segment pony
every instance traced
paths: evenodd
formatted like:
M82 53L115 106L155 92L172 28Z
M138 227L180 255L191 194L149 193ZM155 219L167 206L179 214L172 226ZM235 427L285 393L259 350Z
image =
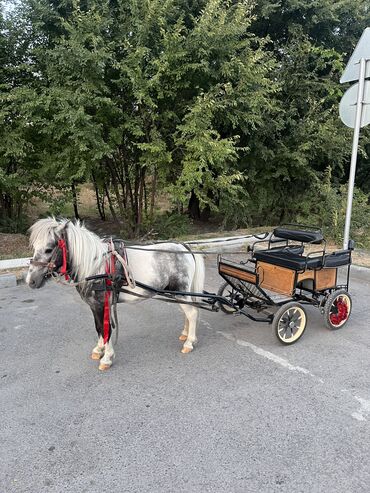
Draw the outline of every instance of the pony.
M134 280L156 289L197 293L203 293L205 270L203 257L192 253L185 244L170 242L125 248L121 240L104 240L88 229L79 220L73 221L49 217L38 220L30 227L30 244L33 249L33 254L25 281L30 288L37 289L42 288L52 276L65 276L65 282L75 286L82 300L88 304L93 314L98 340L91 353L91 358L99 361L99 370L107 370L112 366L115 353L112 341L112 323L110 317L110 306L107 314L107 284L111 283L103 278L109 264L121 274L128 270L113 258L112 250L116 251L118 257L125 257L130 272ZM199 309L191 304L181 304L182 299L185 303L196 301L190 296L185 294L179 298L179 304L185 315L185 323L179 338L183 343L182 353L190 353L197 341L196 330ZM125 276L121 275L121 280L111 294L117 303L133 303L150 299L155 293L130 283L121 291ZM87 280L90 276L100 276L96 280Z

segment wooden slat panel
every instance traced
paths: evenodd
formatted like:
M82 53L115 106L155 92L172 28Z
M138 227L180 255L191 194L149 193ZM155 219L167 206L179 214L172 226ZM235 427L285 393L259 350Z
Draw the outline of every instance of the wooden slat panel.
M255 284L256 284L256 275L252 273L236 268L238 267L233 267L226 265L222 264L220 261L219 266L219 272L221 272L226 275Z
M324 269L316 271L316 290L321 290L329 288L335 287L336 283L336 268L324 268Z
M295 271L263 262L257 262L257 271L259 278L259 285L263 288L273 291L277 293L286 295L291 296L295 288L294 283L295 275Z

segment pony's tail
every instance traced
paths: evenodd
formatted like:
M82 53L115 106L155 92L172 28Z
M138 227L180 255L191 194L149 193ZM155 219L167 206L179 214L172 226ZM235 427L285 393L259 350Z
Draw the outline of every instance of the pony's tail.
M195 265L195 271L192 283L192 291L198 293L203 293L204 284L205 280L205 267L204 260L203 256L199 254L196 254L192 257L194 257ZM195 297L193 297L193 301L197 301Z

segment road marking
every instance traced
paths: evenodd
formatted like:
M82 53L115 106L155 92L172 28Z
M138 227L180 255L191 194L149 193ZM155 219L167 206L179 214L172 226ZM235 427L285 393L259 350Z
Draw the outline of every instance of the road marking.
M220 334L226 339L236 343L240 346L250 348L254 352L259 355L275 363L280 365L289 370L301 373L308 375L321 383L325 383L322 379L317 377L311 372L307 369L299 366L295 366L291 364L288 360L263 349L255 345L244 340L238 339L230 333L226 333L222 331L216 331L216 333ZM202 320L202 324L211 330L214 330L212 326L207 322Z
M17 311L22 313L32 311L38 310L36 309L40 308L36 305L34 306L24 306L17 308Z
M366 417L364 416L370 415L370 400L368 400L355 396L355 398L360 404L360 408L350 416L359 421L367 421Z
M244 340L238 339L229 333L225 333L221 331L216 331L228 340L235 342L240 346L247 347L257 354L291 371L293 371L308 375L321 383L325 383L322 379L315 376L314 374L304 367L292 365L288 360L263 349L259 347Z
M309 376L324 385L325 381L315 375L307 369L303 367L293 365L286 359L274 354L244 340L238 339L230 333L226 333L222 331L215 331L211 324L202 320L201 323L207 328L221 335L226 339L243 347L247 347L257 354L289 370L301 373ZM367 421L367 417L370 416L370 401L357 396L351 396L360 403L360 408L351 414L352 418L358 421ZM341 389L341 392L346 393L350 391L346 389Z

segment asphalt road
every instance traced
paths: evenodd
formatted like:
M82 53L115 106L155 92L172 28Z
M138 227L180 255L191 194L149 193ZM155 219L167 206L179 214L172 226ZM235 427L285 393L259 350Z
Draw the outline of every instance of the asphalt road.
M165 492L277 492L358 493L370 491L370 274L362 272L353 274L351 291L354 303L351 322L344 328L334 333L325 328L318 310L308 308L309 323L303 338L290 348L279 345L268 324L256 324L243 317L228 316L221 313L202 312L198 333L199 342L192 354L183 355L178 337L184 320L178 307L150 301L134 306L120 306L121 330L114 367L106 373L98 372L98 362L88 359L96 338L91 315L72 288L51 284L36 292L25 286L0 291L0 419L1 435L0 458L0 493ZM208 289L215 289L220 282L215 267L207 271Z

